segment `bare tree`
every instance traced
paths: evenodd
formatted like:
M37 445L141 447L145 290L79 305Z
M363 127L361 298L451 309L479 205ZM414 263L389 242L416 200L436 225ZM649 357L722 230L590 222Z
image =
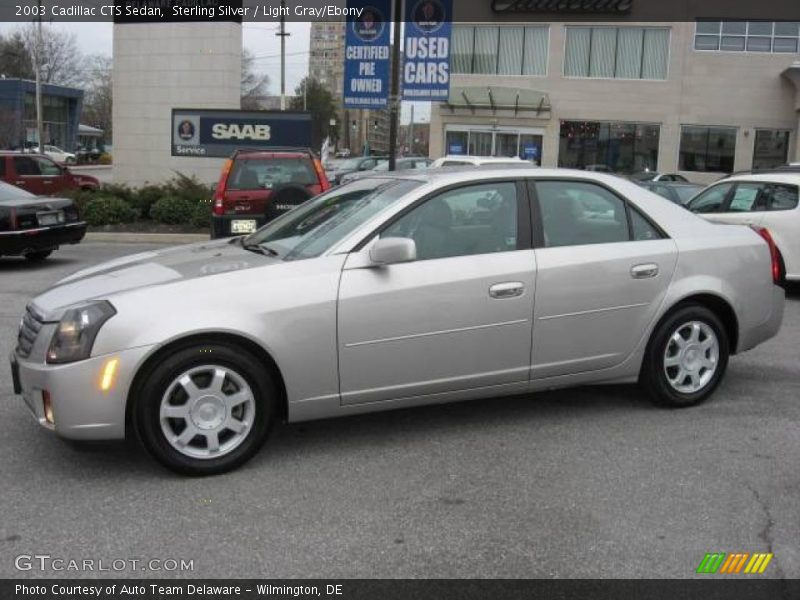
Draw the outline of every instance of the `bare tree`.
M87 124L104 130L106 143L112 140L112 58L105 55L92 55L83 60L85 67L82 83L84 94L82 121Z
M50 25L43 25L41 50L42 82L63 85L74 85L80 82L82 75L81 63L82 57L77 45L77 39L75 34L60 30ZM35 56L37 23L30 23L19 30L28 53L31 57Z
M4 76L10 78L33 79L35 75L33 69L33 61L20 31L15 31L5 37L0 36L0 76Z
M2 107L0 110L0 148L14 148L24 142L22 135L20 122L13 110L8 108Z
M242 53L241 70L241 108L245 110L256 110L261 109L260 98L266 94L269 81L268 75L259 73L255 70L255 58L249 50L243 49Z

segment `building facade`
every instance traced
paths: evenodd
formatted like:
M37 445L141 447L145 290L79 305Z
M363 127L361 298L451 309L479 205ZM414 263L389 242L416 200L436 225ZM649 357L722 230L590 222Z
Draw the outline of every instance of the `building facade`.
M581 22L456 24L453 29L451 59L451 92L448 102L431 108L430 157L448 154L517 155L545 166L558 166L628 173L644 170L678 172L697 182L713 181L726 173L776 165L800 159L797 140L800 103L800 24L794 22L698 21L654 23L593 23Z
M224 160L219 158L171 156L172 110L176 108L221 109L240 109L242 38L241 23L232 22L196 22L158 23L115 23L113 46L113 132L114 180L135 186L166 181L178 173L195 177L203 183L216 182Z
M35 82L21 79L0 79L0 147L14 149L29 147L37 144L36 91ZM42 114L44 143L56 146L68 151L75 151L78 141L78 126L82 109L83 91L79 89L58 85L42 84Z

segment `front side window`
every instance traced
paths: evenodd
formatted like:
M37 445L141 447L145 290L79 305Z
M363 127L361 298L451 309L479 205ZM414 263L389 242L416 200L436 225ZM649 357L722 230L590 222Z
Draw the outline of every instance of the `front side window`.
M39 170L43 176L57 176L62 174L62 170L56 163L49 159L40 157L36 157L35 159L39 166Z
M725 200L732 187L732 183L722 183L709 188L705 191L695 197L688 205L689 210L696 213L713 213L722 211Z
M625 203L622 199L604 188L595 184L573 181L541 181L536 183L536 189L540 212L545 247L554 247L629 241L631 237L628 225Z
M726 212L752 212L761 211L766 210L765 199L761 192L763 186L760 184L753 184L743 183L737 185L732 196Z
M364 178L342 185L307 202L266 225L242 241L247 246L260 246L284 260L299 260L320 256L350 235L372 218L392 205L421 184L417 181L397 179Z
M679 165L680 171L731 173L734 168L734 162L736 142L736 128L719 127L683 126L681 130Z
M670 38L669 28L567 26L566 31L566 39L564 75L570 77L663 80L667 79Z
M417 260L424 260L517 250L518 244L518 210L516 186L515 182L496 182L462 187L442 193L426 201L396 221L381 233L381 237L401 237L414 239L417 249Z

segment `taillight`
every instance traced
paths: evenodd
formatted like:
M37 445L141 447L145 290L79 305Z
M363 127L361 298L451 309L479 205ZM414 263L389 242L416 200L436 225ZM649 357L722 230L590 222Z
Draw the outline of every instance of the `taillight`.
M214 195L213 202L213 213L216 215L224 215L224 198L227 185L227 181L233 166L233 159L227 159L223 164L222 169Z
M320 187L322 192L327 191L331 187L325 174L325 172L320 160L314 157L313 161L314 168L320 183Z
M770 251L771 261L771 269L773 282L777 284L780 283L781 277L780 254L772 236L767 228L754 226L752 227L767 243Z

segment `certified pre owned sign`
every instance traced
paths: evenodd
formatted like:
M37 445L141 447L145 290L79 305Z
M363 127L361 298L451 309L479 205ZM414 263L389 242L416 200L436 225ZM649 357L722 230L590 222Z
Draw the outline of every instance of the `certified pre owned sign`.
M172 113L172 155L190 157L229 157L236 149L267 149L279 146L284 147L299 147L306 148L311 146L311 116L309 112L254 111L187 109L174 109Z

